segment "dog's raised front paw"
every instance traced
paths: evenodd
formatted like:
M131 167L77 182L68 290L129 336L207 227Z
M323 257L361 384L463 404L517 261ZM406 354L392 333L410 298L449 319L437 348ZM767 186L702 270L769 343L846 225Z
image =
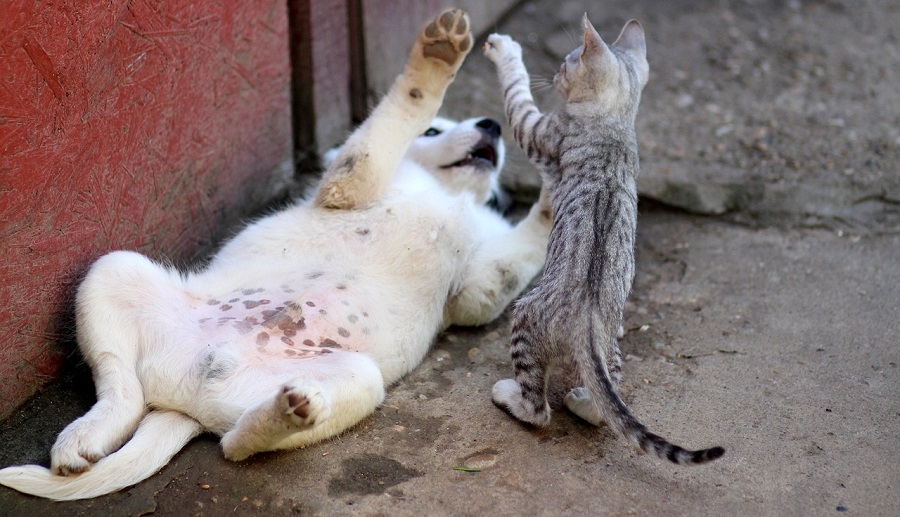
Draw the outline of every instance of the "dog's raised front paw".
M457 9L449 9L443 12L423 29L419 37L423 50L423 55L427 58L441 60L455 69L460 65L472 46L473 40L470 30L470 23L468 15L464 11Z

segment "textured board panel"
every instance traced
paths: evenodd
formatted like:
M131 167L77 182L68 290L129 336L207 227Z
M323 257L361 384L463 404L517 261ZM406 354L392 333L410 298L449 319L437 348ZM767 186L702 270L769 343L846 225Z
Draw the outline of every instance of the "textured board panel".
M291 153L290 92L287 10L284 0L168 0L65 0L53 2L3 2L0 6L0 293L0 418L58 372L63 357L73 354L69 321L74 286L91 261L109 249L130 249L185 264L242 214L234 207L248 207L270 195L279 169Z

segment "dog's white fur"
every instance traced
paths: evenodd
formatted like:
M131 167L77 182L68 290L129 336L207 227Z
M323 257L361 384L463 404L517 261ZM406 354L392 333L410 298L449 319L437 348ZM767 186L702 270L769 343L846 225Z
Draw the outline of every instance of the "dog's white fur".
M460 162L486 135L474 119L460 123L435 118L445 91L472 44L465 13L447 10L420 33L405 70L370 117L339 150L312 199L252 223L228 242L201 271L181 273L133 252L117 251L97 259L78 290L76 311L79 346L94 375L98 400L90 411L63 430L51 452L51 468L24 466L0 469L0 484L31 494L59 500L87 498L119 490L152 475L197 434L207 431L220 435L225 457L238 461L260 451L293 448L336 435L372 413L385 397L385 388L419 365L438 332L450 325L479 325L495 319L542 267L551 221L545 198L515 228L483 205L496 185L503 144L494 137L498 164ZM430 124L444 131L437 136L420 136Z

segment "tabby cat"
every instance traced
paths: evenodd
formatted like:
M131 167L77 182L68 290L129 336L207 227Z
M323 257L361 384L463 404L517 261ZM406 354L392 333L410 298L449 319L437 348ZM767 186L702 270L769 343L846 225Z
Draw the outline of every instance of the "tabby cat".
M634 275L634 250L637 208L636 176L639 170L637 141L634 123L642 90L649 76L643 27L636 21L629 21L614 44L606 45L585 15L583 45L567 55L553 83L566 102L558 111L542 115L533 102L520 46L507 35L491 35L484 48L486 56L498 67L507 116L517 142L542 174L554 216L545 271L536 287L516 302L510 348L516 378L501 380L493 388L493 401L518 419L537 425L547 425L551 411L545 395L549 371L557 363L573 361L584 387L571 390L564 399L568 409L597 426L602 420L640 449L679 464L699 464L719 458L725 451L720 447L690 452L652 433L632 415L616 392L621 378L621 354L617 342L624 306Z

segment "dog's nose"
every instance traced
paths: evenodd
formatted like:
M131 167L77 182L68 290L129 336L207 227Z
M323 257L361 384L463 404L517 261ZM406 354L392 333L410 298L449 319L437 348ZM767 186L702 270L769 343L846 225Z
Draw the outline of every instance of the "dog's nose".
M486 118L477 122L476 125L479 128L483 130L489 135L497 139L501 134L501 127L499 123L495 120L490 118Z

